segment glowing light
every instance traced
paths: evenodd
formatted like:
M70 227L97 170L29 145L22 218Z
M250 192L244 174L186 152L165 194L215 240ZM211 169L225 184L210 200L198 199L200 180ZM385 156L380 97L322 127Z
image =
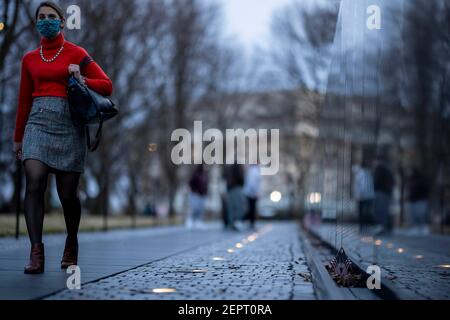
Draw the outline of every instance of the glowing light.
M5 26L6 25L2 22L0 22L0 32L4 30Z
M450 264L442 264L444 265L440 265L437 267L448 269L450 269Z
M153 152L157 151L157 144L153 143L152 143L148 145L148 150L149 152Z
M221 257L213 257L213 260L216 261L224 261L225 259Z
M397 252L401 254L402 252L403 254L405 250L403 248L399 248L398 247Z
M381 246L382 244L382 240L376 240L375 243L376 246Z
M309 202L312 204L317 204L321 202L321 194L316 192L315 193L311 193L309 196Z
M278 191L273 191L270 196L271 201L275 203L276 203L280 202L282 198L282 194Z
M257 236L256 235L252 235L247 238L249 242L252 242L256 240L257 238Z
M243 248L243 244L239 243L237 243L236 246L236 248L240 248L238 249Z
M415 255L414 258L417 259L422 259L425 257L422 255Z
M172 288L156 288L151 290L153 291L151 292L156 293L171 293L176 292L176 289Z
M199 269L195 269L191 271L194 273L206 273L207 271L208 270Z
M234 253L235 252L233 248L232 250L231 248L226 251L229 253Z

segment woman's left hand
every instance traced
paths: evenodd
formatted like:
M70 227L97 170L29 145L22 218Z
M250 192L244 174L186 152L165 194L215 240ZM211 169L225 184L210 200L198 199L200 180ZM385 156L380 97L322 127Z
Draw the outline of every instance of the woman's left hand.
M70 64L68 69L70 74L73 74L76 79L83 83L84 83L84 80L82 76L81 75L80 69L79 65L74 64Z

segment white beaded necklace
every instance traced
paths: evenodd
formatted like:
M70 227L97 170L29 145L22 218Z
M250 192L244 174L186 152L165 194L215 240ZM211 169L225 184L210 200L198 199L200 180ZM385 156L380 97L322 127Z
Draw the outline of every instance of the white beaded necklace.
M46 59L43 54L43 47L41 44L40 51L40 55L42 60L47 63L50 63L56 60L56 58L60 55L64 48L64 42L63 44L59 50L54 57L50 59Z

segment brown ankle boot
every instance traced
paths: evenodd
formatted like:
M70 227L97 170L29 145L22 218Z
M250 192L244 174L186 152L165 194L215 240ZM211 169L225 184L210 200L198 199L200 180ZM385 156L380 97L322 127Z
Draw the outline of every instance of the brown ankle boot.
M31 248L30 259L30 260L27 266L25 267L24 272L26 274L40 274L44 272L45 257L44 254L44 247L43 243L38 243L40 244L33 244Z
M66 270L69 266L73 265L77 265L78 253L78 241L76 240L72 240L66 239L65 247L63 257L61 263L61 268Z

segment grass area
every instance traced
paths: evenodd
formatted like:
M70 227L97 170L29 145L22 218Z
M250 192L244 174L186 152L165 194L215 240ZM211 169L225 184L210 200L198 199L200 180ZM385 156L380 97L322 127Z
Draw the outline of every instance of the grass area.
M65 224L63 214L58 212L46 214L44 224L44 234L65 232ZM172 219L164 218L158 218L139 216L136 219L136 227L139 228L182 224L182 217L177 217ZM14 214L0 214L0 237L15 236L16 218ZM103 218L104 217L84 214L81 219L80 230L90 232L103 230ZM108 216L108 230L121 229L133 228L133 221L131 217L127 216ZM25 220L23 214L20 217L20 235L26 235L27 233Z

